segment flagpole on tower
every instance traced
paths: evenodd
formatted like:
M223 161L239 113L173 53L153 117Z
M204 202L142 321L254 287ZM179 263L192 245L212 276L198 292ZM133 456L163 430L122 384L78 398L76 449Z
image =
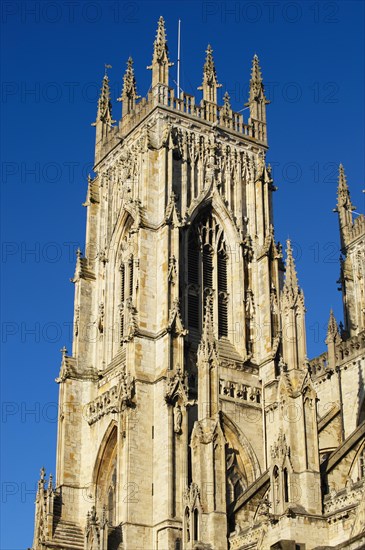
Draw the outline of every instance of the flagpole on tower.
M177 69L177 96L180 100L180 31L181 21L179 18L178 23L178 50Z

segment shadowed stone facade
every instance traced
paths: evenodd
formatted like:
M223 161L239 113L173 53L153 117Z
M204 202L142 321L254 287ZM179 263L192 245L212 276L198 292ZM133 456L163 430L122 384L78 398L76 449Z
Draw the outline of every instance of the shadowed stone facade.
M249 120L232 111L227 93L222 106L217 106L218 79L210 45L207 50L202 83L202 102L182 92L177 98L169 84L169 61L164 22L160 17L153 51L152 86L146 98L138 98L132 58L128 60L121 96L122 120L113 122L108 76L104 75L96 120L95 177L88 180L86 245L84 254L78 251L75 272L74 336L71 354L64 348L58 383L60 387L56 479L42 471L37 494L33 550L180 550L205 549L310 550L364 547L365 498L364 399L365 358L365 217L355 217L344 170L340 165L337 208L342 249L341 276L345 325L340 329L331 311L324 355L307 360L304 295L299 286L291 246L287 241L285 266L280 243L275 242L271 198L275 188L265 157L267 149L266 100L258 57L253 58L248 105Z

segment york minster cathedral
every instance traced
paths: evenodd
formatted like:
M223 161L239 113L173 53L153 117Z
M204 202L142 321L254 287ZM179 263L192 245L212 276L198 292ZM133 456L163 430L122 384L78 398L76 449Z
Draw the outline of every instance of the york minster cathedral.
M313 550L365 548L365 215L355 216L344 168L339 166L337 204L342 257L339 265L345 324L339 326L331 310L324 354L309 360L306 351L305 304L290 240L283 249L275 239L272 214L272 193L276 190L265 156L267 151L266 98L258 56L253 57L248 99L249 119L232 110L228 93L218 105L219 82L210 45L207 49L201 88L202 100L171 88L170 63L164 21L160 17L153 47L150 90L144 99L138 96L132 58L128 58L120 97L122 116L117 123L113 118L108 75L104 76L97 108L94 177L89 177L86 200L87 220L85 250L78 251L73 281L75 290L72 350L63 349L59 378L57 470L54 478L42 469L37 490L33 550Z

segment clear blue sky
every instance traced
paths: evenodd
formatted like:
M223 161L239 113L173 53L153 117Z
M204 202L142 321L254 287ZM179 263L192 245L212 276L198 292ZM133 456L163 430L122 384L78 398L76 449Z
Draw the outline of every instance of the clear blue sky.
M110 71L115 119L120 117L120 104L115 101L120 92L125 63L130 54L134 59L139 94L146 95L152 74L146 68L150 61L158 16L165 16L172 61L176 61L177 19L182 18L182 88L200 98L196 89L201 83L206 45L212 43L222 95L227 88L235 110L244 108L253 54L258 53L271 105L268 109L269 160L274 168L275 183L279 188L274 198L276 238L283 242L289 235L293 241L300 283L304 290L307 309L308 353L310 357L324 351L325 327L331 305L339 321L342 317L341 298L337 290L339 243L337 216L331 212L336 203L337 166L341 161L345 167L354 204L364 212L364 144L364 2L269 1L231 2L117 2L81 0L71 3L61 1L15 2L1 1L2 32L2 242L2 453L1 478L2 500L1 550L19 550L32 545L35 489L40 467L44 464L48 472L55 470L57 385L54 381L59 371L61 346L71 348L70 327L72 322L74 249L84 243L86 176L92 166L96 104L105 62L114 66Z

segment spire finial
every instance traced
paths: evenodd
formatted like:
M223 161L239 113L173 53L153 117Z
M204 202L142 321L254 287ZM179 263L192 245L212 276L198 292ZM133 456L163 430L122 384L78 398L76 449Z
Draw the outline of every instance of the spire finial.
M174 64L169 61L164 17L160 16L157 29L156 37L154 43L154 48L152 62L151 66L146 67L152 70L152 89L158 84L163 84L168 86L168 68Z

